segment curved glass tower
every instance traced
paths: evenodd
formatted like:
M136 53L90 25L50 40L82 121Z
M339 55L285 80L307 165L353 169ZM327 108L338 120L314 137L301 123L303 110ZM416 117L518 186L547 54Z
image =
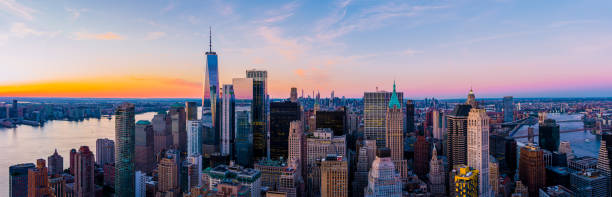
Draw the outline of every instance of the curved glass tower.
M209 51L205 53L206 59L206 65L204 85L203 89L202 106L202 120L204 125L209 125L212 127L208 132L213 132L212 135L207 133L207 136L212 136L214 140L210 140L216 143L213 145L218 148L219 136L219 115L220 110L218 109L219 99L219 89L218 66L218 57L216 53L212 51L212 45L210 40ZM209 120L211 122L203 122ZM211 118L205 118L206 116Z

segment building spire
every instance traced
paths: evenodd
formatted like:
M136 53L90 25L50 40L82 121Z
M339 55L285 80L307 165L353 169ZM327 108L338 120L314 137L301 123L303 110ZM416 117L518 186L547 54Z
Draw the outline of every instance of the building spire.
M387 107L391 108L396 107L397 109L401 109L401 105L398 99L397 92L396 94L396 89L395 80L393 86L393 91L389 102L389 106Z
M209 26L209 52L212 52L212 33L211 26Z

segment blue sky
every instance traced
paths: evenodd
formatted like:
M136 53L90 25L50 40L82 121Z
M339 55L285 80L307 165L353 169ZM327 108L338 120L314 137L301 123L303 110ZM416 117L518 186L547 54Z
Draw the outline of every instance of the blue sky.
M176 85L192 84L193 88L167 97L196 97L201 94L196 84L201 83L204 66L203 52L208 48L208 26L213 28L213 50L219 54L221 83L230 83L233 77L243 77L246 69L257 68L269 70L270 94L274 97L286 97L292 85L308 93L318 89L325 96L334 89L338 96L361 97L364 91L373 91L377 87L390 90L394 79L408 98L436 97L447 98L463 97L471 85L480 97L500 97L506 95L521 97L559 97L612 96L612 59L609 55L612 47L612 1L390 1L359 0L331 1L28 1L0 0L0 58L4 75L0 80L0 89L59 80L77 82L84 79L109 80L114 77L177 81ZM133 89L143 88L139 82ZM136 83L125 82L127 87ZM163 93L153 97L166 97Z

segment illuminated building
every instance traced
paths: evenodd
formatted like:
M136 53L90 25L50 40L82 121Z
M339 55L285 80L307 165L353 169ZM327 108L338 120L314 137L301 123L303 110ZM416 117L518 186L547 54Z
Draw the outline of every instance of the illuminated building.
M467 166L460 166L459 169L458 174L454 176L455 190L456 196L467 197L477 197L479 191L478 187L479 183L478 177L479 171L471 168Z
M386 141L386 134L385 123L386 119L387 111L392 93L385 91L378 91L374 92L364 92L363 102L364 116L363 120L364 124L364 134L367 140L376 140L377 148L381 148L386 146L385 139ZM398 101L403 101L403 93L397 93Z

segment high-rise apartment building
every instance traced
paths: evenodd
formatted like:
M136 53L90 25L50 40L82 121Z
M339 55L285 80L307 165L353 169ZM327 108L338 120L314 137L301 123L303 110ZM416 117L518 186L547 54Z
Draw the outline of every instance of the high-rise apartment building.
M342 155L334 154L328 154L321 162L321 196L332 197L348 197L349 186L348 183L348 161Z
M252 78L253 82L252 113L252 122L253 144L253 157L256 158L269 157L269 146L268 142L269 132L269 101L268 94L267 71L263 70L254 70L246 70L246 78Z
M28 172L28 182L27 191L28 197L47 197L52 195L51 191L49 187L48 169L44 159L37 159L37 163L35 168L30 168Z
M503 108L504 122L510 122L514 121L514 106L513 97L511 96L505 96L503 99Z
M541 148L552 152L554 151L558 151L559 146L560 142L560 127L556 122L554 119L547 119L541 124L539 124L539 132L538 143Z
M467 131L468 123L467 119L472 106L467 104L461 104L455 106L454 110L447 116L447 128L448 132L446 141L448 162L449 166L463 165L467 165Z
M468 118L468 131L467 142L468 151L467 149L468 166L479 171L479 196L490 196L489 177L489 119L485 109L472 108L469 113Z
M197 120L187 120L187 155L202 155L202 146L203 142L202 137L203 133L201 123L202 122L196 119Z
M400 175L396 170L396 169L391 158L391 151L387 148L382 148L377 150L377 155L375 159L372 164L371 169L368 176L368 182L364 192L366 197L387 197L385 196L397 197L402 196L402 183ZM357 189L364 189L362 187Z
M48 157L48 166L49 175L58 175L63 173L63 158L62 156L58 154L57 149L55 149L54 154Z
M154 133L153 128L150 121L146 120L139 120L135 126L135 143L134 166L136 171L141 171L145 173L151 173L155 167L155 162L156 160L154 150Z
M520 149L519 172L519 176L521 181L527 186L530 196L537 196L539 189L545 186L546 182L546 172L545 168L544 155L543 151L539 147L532 144L528 144Z
M9 197L21 197L28 196L28 171L35 168L35 165L32 163L25 163L21 164L13 165L9 167Z
M178 103L173 104L169 110L169 115L171 119L171 124L170 128L172 136L172 144L174 148L178 149L183 152L187 152L187 142L186 121L186 117L185 106Z
M386 134L385 133L386 139L386 147L390 149L391 153L391 157L397 170L400 174L401 178L404 180L408 178L408 171L407 162L404 158L404 120L404 115L402 111L401 101L398 98L396 91L396 87L394 82L392 95L391 96L386 116L385 126Z
M253 88L253 78L234 78L232 81L235 98L235 115L234 125L235 131L234 158L239 165L248 167L254 165L252 164L253 144L252 116Z
M176 154L168 154L168 151L161 159L158 163L158 186L157 190L158 194L174 194L178 195L179 191L179 168L178 164L180 160Z
M290 123L301 119L301 112L299 104L295 102L283 101L285 102L274 102L270 103L270 145L269 143L270 151L270 158L274 160L284 159L288 159L288 140L290 129Z
M135 145L135 123L134 104L128 103L123 103L115 110L115 159L116 157L115 166L115 194L118 196L134 196L134 177L135 169L134 165Z
M383 91L378 91L374 92L365 92L363 99L363 111L364 119L363 117L364 127L364 135L367 140L376 140L377 148L381 148L386 146L385 140L386 136L385 122L390 99L392 94L391 92ZM400 92L396 94L399 101L403 101L403 94L404 93Z
M434 146L430 162L428 178L429 182L429 186L430 192L434 195L444 195L446 192L446 184L445 180L446 180L445 172L446 172L444 168L443 160L437 156L437 150L435 146L434 144Z
M222 97L221 130L221 140L220 151L222 155L227 156L233 154L232 150L232 146L234 143L235 135L234 128L235 124L234 123L235 119L234 114L235 116L235 97L233 88L233 84L224 84L222 90Z
M474 197L478 196L479 190L479 182L478 178L479 171L468 166L463 165L459 165L457 173L454 177L455 192L456 196Z
M74 194L75 197L86 197L95 196L95 192L94 177L95 177L94 170L94 160L95 160L93 152L91 152L88 146L81 146L78 152L75 157ZM122 194L117 196L123 196ZM114 187L117 188L117 186Z
M106 138L102 138L104 139L97 139L96 142L96 162L99 166L103 166L104 164L109 163L113 164L115 161L115 144L113 140Z

